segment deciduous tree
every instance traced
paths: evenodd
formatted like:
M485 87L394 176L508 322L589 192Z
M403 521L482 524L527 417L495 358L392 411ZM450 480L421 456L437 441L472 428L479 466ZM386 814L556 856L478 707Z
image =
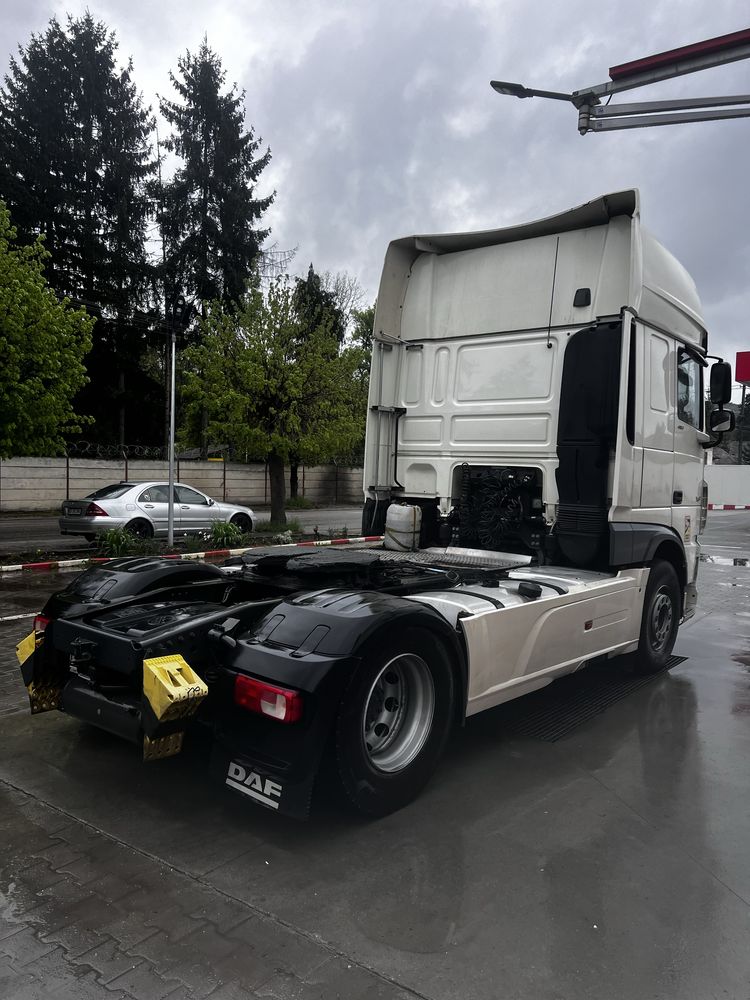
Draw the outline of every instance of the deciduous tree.
M183 404L185 441L195 440L202 412L207 414L209 436L230 443L234 453L268 461L271 490L271 517L275 523L285 523L284 465L294 455L307 462L325 461L336 455L346 454L361 437L364 414L356 415L353 404L354 376L361 362L361 350L350 346L340 350L328 318L312 329L302 326L290 283L282 278L273 281L265 294L256 281L236 309L223 309L217 302L211 306L204 321L202 341L185 351Z
M18 245L7 208L0 201L0 457L54 454L64 447L64 434L80 430L80 418L75 415L72 400L86 381L83 359L90 347L93 321L84 310L71 308L68 300L59 301L42 274L47 254L40 237L31 245Z

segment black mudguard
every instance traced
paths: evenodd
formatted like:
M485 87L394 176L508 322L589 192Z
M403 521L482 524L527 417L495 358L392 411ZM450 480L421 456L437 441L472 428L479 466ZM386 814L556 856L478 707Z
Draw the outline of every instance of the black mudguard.
M224 575L219 567L211 564L181 559L166 559L162 557L131 557L112 560L106 563L90 567L74 578L66 588L52 595L43 608L42 614L53 620L70 617L99 606L151 592L162 588L215 579Z
M234 637L230 632L221 638L226 650L221 657L227 688L220 703L231 706L215 722L216 743L212 757L212 770L229 788L248 795L252 800L287 815L304 819L308 814L313 787L345 688L368 646L377 641L379 635L412 626L421 626L441 638L460 671L461 705L466 703L466 658L458 636L434 609L402 597L374 592L322 591L309 593L280 603L251 631ZM238 673L250 674L305 693L304 717L290 726L250 714L234 705L230 690Z

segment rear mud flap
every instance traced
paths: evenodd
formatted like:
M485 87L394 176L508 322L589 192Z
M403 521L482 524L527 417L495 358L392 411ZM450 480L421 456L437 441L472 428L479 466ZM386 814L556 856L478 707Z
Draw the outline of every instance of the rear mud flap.
M43 636L34 630L16 645L16 654L21 670L23 681L28 693L31 715L60 709L62 691L66 678L64 673L45 664L42 650Z
M250 802L264 807L280 814L301 820L308 819L316 773L316 769L301 779L290 781L285 774L277 772L266 764L254 761L244 756L233 755L220 745L216 745L211 754L210 770L213 777L223 782L225 786L243 796Z

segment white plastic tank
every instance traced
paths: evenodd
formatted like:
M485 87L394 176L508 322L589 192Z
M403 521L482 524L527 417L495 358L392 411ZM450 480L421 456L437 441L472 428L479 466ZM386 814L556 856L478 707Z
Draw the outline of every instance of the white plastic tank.
M387 508L384 537L384 545L387 549L399 551L414 551L418 549L422 515L422 509L418 506L394 503Z

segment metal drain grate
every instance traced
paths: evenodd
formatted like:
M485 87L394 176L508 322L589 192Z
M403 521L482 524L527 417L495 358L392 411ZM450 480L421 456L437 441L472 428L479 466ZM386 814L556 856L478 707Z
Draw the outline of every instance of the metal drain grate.
M437 566L450 566L484 568L499 570L524 567L528 566L528 560L522 557L517 559L489 551L462 549L443 549L433 548L411 552L401 552L389 550L378 550L381 561L405 561L418 564Z
M565 737L585 723L606 710L609 706L648 685L665 672L685 661L688 657L672 655L664 669L648 676L625 675L619 665L614 669L592 667L592 671L586 671L561 680L543 691L506 705L510 717L507 721L508 729L518 736L550 742L554 742ZM533 699L535 706L529 704Z

